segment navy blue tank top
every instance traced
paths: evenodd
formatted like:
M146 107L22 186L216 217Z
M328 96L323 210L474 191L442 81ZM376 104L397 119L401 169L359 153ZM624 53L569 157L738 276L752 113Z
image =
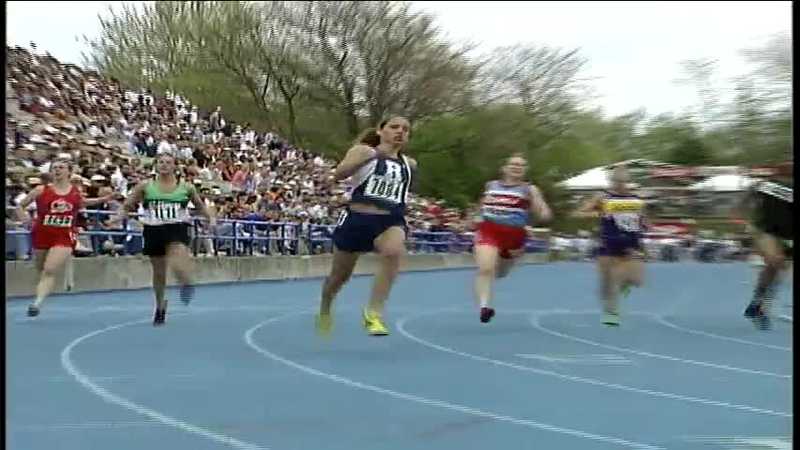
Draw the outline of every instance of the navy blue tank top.
M645 206L645 202L635 194L619 194L606 191L603 201L600 225L600 236L603 241L615 240L621 238L639 238L643 231L643 211Z
M351 184L353 188L350 198L351 202L370 204L376 206L393 214L401 216L405 214L408 193L411 183L412 173L406 157L401 155L399 159L387 158L379 155L360 168L351 178Z

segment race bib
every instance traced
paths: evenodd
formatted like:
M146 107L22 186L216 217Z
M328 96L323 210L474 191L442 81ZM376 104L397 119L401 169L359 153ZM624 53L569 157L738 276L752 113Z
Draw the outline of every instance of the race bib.
M618 228L624 231L631 232L639 232L641 228L641 219L639 214L631 213L621 213L615 214L613 216L614 221Z
M372 175L369 179L364 192L365 195L370 197L388 201L392 203L401 203L402 201L403 183L401 178L394 179L384 176L376 175Z
M156 220L165 222L174 221L179 221L184 219L183 214L183 208L180 204L176 203L162 202L164 203L157 203L151 206L150 211L151 217Z
M45 215L44 218L43 223L45 226L65 228L69 228L72 227L73 217L71 216L49 215Z

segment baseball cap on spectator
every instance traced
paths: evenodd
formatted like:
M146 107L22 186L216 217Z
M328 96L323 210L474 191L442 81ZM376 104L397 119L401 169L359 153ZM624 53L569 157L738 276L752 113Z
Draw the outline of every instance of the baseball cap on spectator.
M37 177L30 177L27 179L27 183L31 186L36 186L42 184L42 182L41 178Z
M91 177L91 181L105 181L106 179L106 177L102 175L96 174L98 175L94 175Z

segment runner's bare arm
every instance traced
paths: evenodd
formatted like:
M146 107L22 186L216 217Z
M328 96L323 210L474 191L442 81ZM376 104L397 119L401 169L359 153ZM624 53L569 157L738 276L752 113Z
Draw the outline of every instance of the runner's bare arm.
M129 196L122 205L119 210L117 215L112 219L111 223L116 223L120 221L128 215L130 211L141 203L144 197L144 192L146 184L143 183L136 186Z
M585 218L589 218L598 217L600 211L602 206L602 194L596 194L575 211L572 215L574 217Z
M44 186L38 186L25 196L20 202L15 211L17 218L20 222L26 223L30 222L31 218L27 212L27 207L41 195L44 189Z
M349 149L344 158L336 168L334 174L334 180L339 181L346 179L353 175L357 170L372 159L376 157L375 151L368 146L359 144Z
M546 202L540 190L536 186L532 185L530 186L531 206L531 211L539 222L549 222L552 218L552 212L549 206Z
M200 214L204 216L209 222L210 226L214 227L216 223L216 219L203 200L200 196L196 189L192 186L190 196L191 194L191 201Z

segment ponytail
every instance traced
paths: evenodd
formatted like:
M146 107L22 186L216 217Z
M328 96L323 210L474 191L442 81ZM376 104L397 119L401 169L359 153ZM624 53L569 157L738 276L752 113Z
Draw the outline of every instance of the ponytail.
M376 148L380 143L380 136L375 128L370 128L363 131L357 140L357 144L361 144L366 145L372 148Z

